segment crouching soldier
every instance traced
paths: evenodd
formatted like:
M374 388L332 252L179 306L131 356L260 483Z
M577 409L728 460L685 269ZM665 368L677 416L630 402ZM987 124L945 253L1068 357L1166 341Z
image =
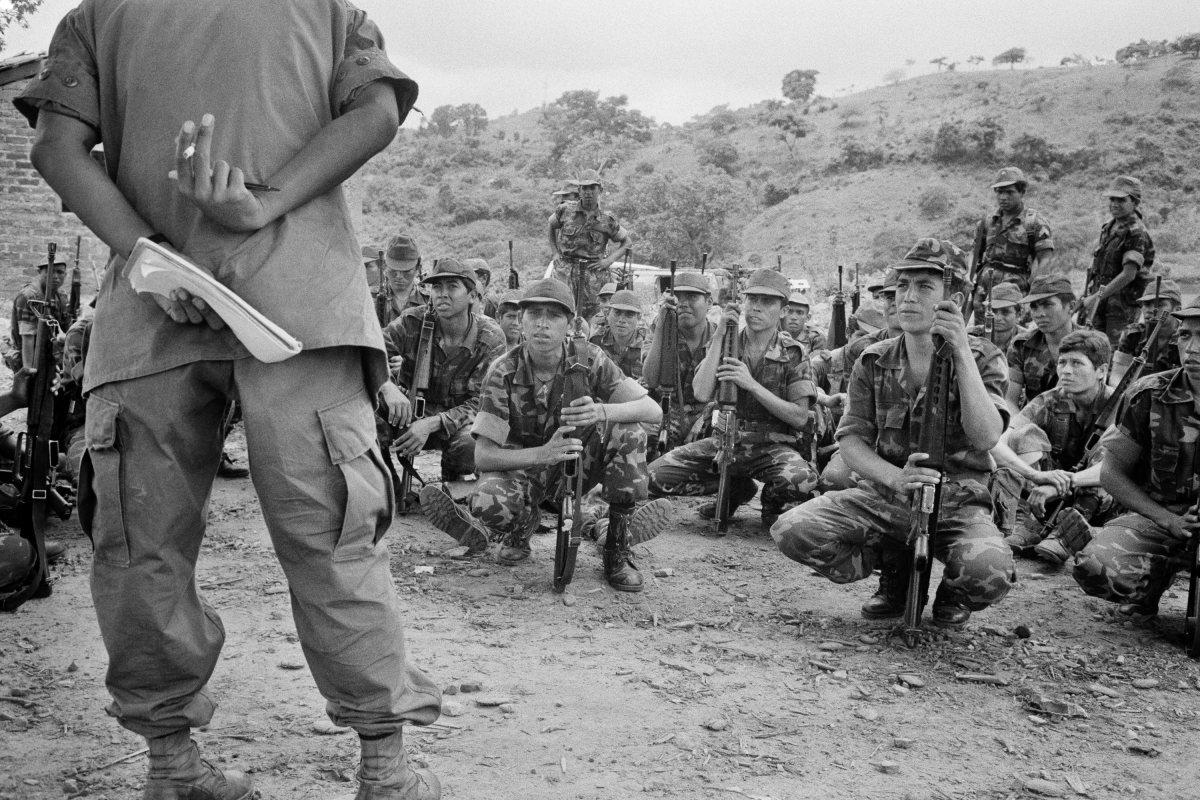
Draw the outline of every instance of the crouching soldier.
M530 285L521 301L524 342L497 359L488 371L472 431L476 441L475 460L481 474L467 510L458 506L438 488L430 486L420 492L423 510L435 525L475 552L482 552L490 540L503 544L497 561L510 566L525 562L532 552L528 541L539 523L541 501L563 490L563 462L580 459L585 493L600 483L609 508L608 529L604 545L604 568L609 584L621 591L642 591L643 580L633 563L631 545L651 538L657 530L642 530L631 516L647 495L646 435L640 423L658 424L662 412L639 384L625 375L597 346L584 343L589 394L564 409L561 404L567 365L567 337L576 308L570 289L560 281L548 279Z
M836 432L846 464L863 479L856 488L827 493L782 515L770 532L782 552L840 584L861 580L881 569L880 589L861 609L867 619L899 618L903 615L908 581L906 543L912 518L912 492L939 480L939 472L921 466L927 455L915 451L924 412L926 379L934 364L934 335L940 335L952 354L954 380L950 388L945 447L947 455L945 481L933 555L946 566L933 603L933 620L939 627L960 628L971 614L1005 598L1015 577L1012 556L993 521L987 478L994 465L989 454L1005 428L1008 414L1004 399L1006 369L1003 354L989 342L968 336L960 307L968 288L963 271L951 261L951 244L922 238L897 267L896 299L903 336L869 346L853 369L849 386L849 403ZM952 290L945 292L943 271L953 271Z
M756 479L763 481L762 522L768 529L788 504L807 500L817 483L817 472L796 448L801 432L810 420L812 400L817 396L808 361L801 346L779 328L791 289L786 278L772 269L759 269L750 276L744 293L746 300L746 328L739 332L741 359L722 358L725 332L737 323L741 310L730 304L720 329L712 339L693 382L696 400L707 402L715 397L719 380L731 380L737 385L737 445L730 471L730 517L738 506L749 502L757 492ZM650 492L659 495L708 495L717 492L719 478L714 464L719 449L716 435L674 449L650 465ZM715 502L700 507L701 517L716 517Z
M1156 616L1160 597L1171 584L1176 571L1183 565L1189 540L1200 530L1195 508L1200 486L1200 473L1196 470L1200 423L1197 401L1200 397L1200 298L1173 314L1181 323L1177 332L1181 368L1140 378L1124 396L1116 424L1107 431L1102 441L1101 484L1127 512L1108 523L1074 559L1074 577L1087 594L1121 604L1118 611L1129 616Z

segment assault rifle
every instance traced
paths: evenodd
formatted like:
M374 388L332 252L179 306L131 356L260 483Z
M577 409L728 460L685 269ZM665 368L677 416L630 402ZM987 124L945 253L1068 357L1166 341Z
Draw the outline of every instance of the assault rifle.
M659 377L656 388L659 394L662 413L662 422L657 438L650 446L650 452L647 457L648 463L666 453L670 448L672 401L677 389L678 355L678 316L677 307L667 303L663 310L662 328L659 332L660 349L659 354ZM670 273L667 291L674 298L674 283L677 266L676 260L672 259L670 263Z
M1200 534L1193 533L1189 547L1190 553L1190 570L1188 600L1185 612L1185 619L1184 642L1186 651L1191 658L1200 660Z
M516 290L520 288L520 284L519 275L514 266L513 245L513 240L508 240L508 249L510 266L510 270L508 278L508 286L509 290Z
M733 463L737 442L738 421L737 414L738 388L732 380L721 380L717 391L718 421L716 433L717 439L717 451L715 460L719 475L715 514L718 534L724 534L728 530L730 511L730 481L729 469ZM738 321L723 320L722 324L724 328L719 366L723 365L726 358L741 359ZM732 268L732 283L730 303L736 307L739 297L739 271L736 263Z
M432 376L432 352L436 318L431 298L427 305L422 321L413 371L408 389L407 396L410 403L412 420L424 418L426 410L426 396L429 390ZM408 497L412 489L412 481L415 476L423 485L425 485L411 460L400 455L402 473L397 501L398 513L406 513L408 508Z
M632 290L634 281L633 270L631 265L632 249L627 249L624 255L624 264L622 269L617 278L616 285L617 290Z
M581 541L583 520L582 515L584 474L581 454L564 463L559 486L560 498L556 529L556 544L553 583L555 592L563 593L573 578L577 552ZM576 311L567 343L564 375L561 398L561 409L569 409L574 401L590 394L588 380L589 363L587 338L580 310L584 277L580 272L573 272L571 285Z
M57 373L54 347L58 324L54 314L57 301L56 273L54 267L57 245L49 242L44 294L35 307L38 319L34 363L36 369L29 398L26 431L18 434L11 474L13 484L19 488L19 500L10 519L31 550L32 558L24 578L14 587L0 594L0 611L13 611L33 596L46 581L48 573L45 546L47 514L52 510L63 519L69 518L72 506L53 489L53 476L59 460L59 446L53 430L55 400L52 387Z
M1100 288L1100 281L1099 270L1094 260L1092 265L1086 270L1084 291L1082 297L1086 298L1098 292ZM1092 328L1095 314L1099 307L1100 300L1093 311L1089 314L1084 303L1081 301L1076 320L1077 324L1084 327Z
M846 346L847 341L846 299L843 290L843 266L838 264L838 289L832 302L832 309L830 337L833 349Z
M857 261L855 264L854 283L854 291L851 297L851 312L856 314L859 309L861 301L860 265Z
M387 326L390 321L392 303L390 282L388 281L385 266L385 254L383 249L379 249L377 258L379 278L378 292L375 299L375 310L381 328Z
M79 316L81 297L81 284L80 261L82 236L77 236L73 271L71 281L68 305L68 325L74 323Z
M911 547L909 578L903 621L906 643L911 647L916 644L921 617L927 600L935 541L945 480L946 462L946 442L950 388L954 378L953 355L942 336L934 335L934 358L927 378L918 449L929 456L920 466L940 472L936 485L924 485L912 494L912 520L907 544ZM949 297L952 290L953 272L947 268L944 273L945 296Z
M777 270L781 275L783 271L782 268L782 256L777 254Z
M995 316L994 310L992 304L992 296L995 282L993 274L988 282L984 306L984 321L983 326L985 338L994 344L995 340L994 326Z
M703 251L702 256L700 270L702 276L705 272L708 258L709 255L707 251Z

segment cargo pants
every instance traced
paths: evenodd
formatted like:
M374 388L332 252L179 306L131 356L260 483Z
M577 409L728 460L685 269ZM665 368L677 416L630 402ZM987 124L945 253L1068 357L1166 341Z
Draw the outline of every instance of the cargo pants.
M863 480L857 488L827 493L783 514L772 527L770 534L783 554L812 568L835 583L850 583L868 578L880 564L900 555L909 535L912 519L910 500ZM1013 557L991 518L992 510L987 488L980 480L969 479L945 483L939 522L932 555L944 564L943 584L971 610L978 611L1005 598L1016 578Z
M491 540L519 547L526 546L539 521L541 501L557 493L563 476L561 463L544 468L482 473L469 500L469 511L488 528ZM633 423L614 423L590 427L583 437L582 468L584 472L583 489L585 494L598 485L602 485L603 500L616 509L628 512L647 498L646 434L641 425Z
M355 347L309 350L280 363L266 364L253 359L195 362L153 375L101 385L89 396L86 427L87 448L81 468L80 519L93 541L92 594L109 662L106 684L113 701L108 711L126 728L149 738L208 724L216 706L207 689L225 639L221 619L198 591L195 569L205 531L211 491L223 451L222 417L227 398L237 394L242 402L252 477L272 541L288 582L292 611L303 651L333 723L367 734L389 734L405 723L428 724L440 714L440 692L430 679L406 661L399 604L390 573L387 547L380 540L391 524L394 496L376 442L372 403L364 383L361 354Z
M1074 557L1073 577L1087 594L1113 602L1156 608L1161 596L1170 586L1177 571L1185 565L1188 543L1176 539L1150 520L1136 513L1126 513L1114 519L1094 534L1093 540Z

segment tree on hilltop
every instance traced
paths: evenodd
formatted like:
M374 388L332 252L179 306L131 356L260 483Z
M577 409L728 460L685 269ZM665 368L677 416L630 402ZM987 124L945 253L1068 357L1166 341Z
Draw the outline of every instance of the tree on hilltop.
M1192 33L1179 37L1173 44L1173 48L1184 54L1189 54L1194 58L1200 58L1200 33Z
M4 7L0 7L0 52L5 48L4 34L14 24L27 27L27 18L33 14L44 0L9 0Z
M628 108L628 96L622 95L600 100L599 91L576 90L566 92L547 106L539 123L547 129L552 143L551 158L560 161L577 140L586 139L609 145L623 145L629 142L644 143L650 141L656 122L637 110Z
M776 138L783 142L788 149L789 155L794 156L794 148L799 139L805 138L812 128L803 118L794 105L786 106L778 100L766 102L759 116L759 122L777 129Z
M745 201L737 182L724 173L710 167L682 174L670 172L655 173L633 183L622 195L615 208L623 219L635 220L639 254L645 258L664 262L672 257L699 264L702 252L709 249L714 256L738 252L737 233L728 227L728 217Z
M894 85L897 85L906 78L906 74L905 70L897 68L890 71L883 76L883 80L887 83Z
M938 72L941 72L942 68L947 62L947 57L936 57L938 58L931 59L929 63L937 66Z
M457 106L445 105L435 108L429 118L429 130L433 133L445 137L450 136L458 130L468 136L477 136L487 129L488 123L487 113L483 107L474 103L469 103Z
M820 73L816 70L802 70L796 69L784 76L782 83L782 92L785 98L794 102L802 104L810 99L815 90L816 76Z
M1027 56L1027 52L1025 48L1017 47L1013 47L991 59L994 66L1006 63L1010 64L1010 70L1013 69L1014 65L1025 61Z
M973 55L967 58L967 62L972 65L982 64L986 59L982 56L977 55Z

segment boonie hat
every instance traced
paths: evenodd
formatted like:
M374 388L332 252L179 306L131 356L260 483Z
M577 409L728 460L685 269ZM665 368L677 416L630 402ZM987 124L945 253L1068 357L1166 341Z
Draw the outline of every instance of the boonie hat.
M803 292L794 292L788 298L788 305L802 305L808 307L812 305L808 297Z
M422 283L431 283L439 279L452 278L457 278L468 284L469 288L474 289L477 284L477 279L473 270L465 262L452 258L442 258L436 262L435 266L429 275L425 277Z
M1170 312L1172 316L1178 319L1200 318L1200 297L1199 295L1183 308L1177 311Z
M614 294L609 304L609 309L623 310L641 313L643 309L640 299L636 293L630 290L621 290Z
M1131 197L1140 200L1142 196L1142 183L1139 179L1129 176L1117 176L1104 192L1104 196L1109 197Z
M711 287L706 277L697 272L678 272L675 277L674 288L675 293L685 292L686 293L697 293L711 296Z
M996 176L995 181L990 188L995 189L1020 183L1028 183L1028 182L1022 170L1016 167L1006 167L999 170Z
M560 305L571 315L575 315L575 303L570 289L564 282L551 278L536 281L528 287L519 304L521 308L534 303L550 303Z
M574 178L569 183L579 187L590 185L602 185L602 183L599 172L593 169L588 169L582 171Z
M992 288L991 303L993 309L1000 308L1006 308L1020 305L1022 301L1022 297L1019 285L1009 282L996 285Z
M1020 302L1028 304L1061 294L1075 294L1069 278L1064 275L1046 275L1035 278L1028 293Z
M405 234L399 234L392 237L387 244L385 255L387 259L398 261L416 261L420 256L416 243L411 237Z
M1163 279L1161 283L1161 287L1159 295L1160 299L1166 299L1173 300L1180 305L1182 305L1182 296L1178 285L1175 281L1168 279ZM1155 293L1154 284L1152 281L1147 287L1145 293L1139 298L1138 302L1143 303L1154 302L1155 298Z
M886 322L885 315L877 309L873 308L861 308L855 314L851 315L857 323L860 329L864 330L868 334L877 332L885 326Z
M612 282L604 284L598 293L598 297L610 296L616 293L617 290L616 283Z
M775 270L766 268L761 268L754 271L750 276L743 294L779 297L786 301L789 297L791 286L787 278Z
M891 267L895 272L919 269L933 269L943 273L948 269L954 274L956 280L967 282L964 256L961 250L951 243L933 238L922 238L908 251L903 260Z

